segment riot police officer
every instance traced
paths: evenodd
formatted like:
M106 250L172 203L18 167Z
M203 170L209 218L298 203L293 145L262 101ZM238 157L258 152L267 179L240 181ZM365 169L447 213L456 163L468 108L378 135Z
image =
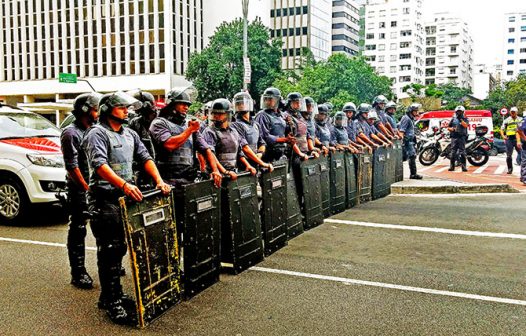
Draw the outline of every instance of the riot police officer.
M314 151L318 153L325 152L323 153L327 154L329 149L322 145L322 144L316 136L316 124L313 116L317 113L319 107L312 97L304 97L305 101L306 107L301 113L302 117L307 123L307 128L309 136L308 140L308 147L309 151Z
M188 109L191 104L190 97L186 90L175 89L168 92L166 98L165 107L161 110L158 118L153 121L150 127L150 132L156 152L156 162L162 177L166 182L175 187L176 194L180 191L182 186L193 182L197 176L198 170L198 166L196 160L196 152L205 156L211 168L211 175L215 182L216 186L220 187L221 181L221 177L216 166L216 160L208 146L199 133L200 123L198 120L188 120L187 115Z
M366 145L362 145L357 143L356 134L354 126L354 120L356 116L357 109L355 104L351 102L346 102L341 110L346 114L347 120L347 125L346 129L348 134L349 144L356 148L360 153L364 147L368 149L371 153L373 149Z
M135 90L129 91L127 93L142 103L141 107L137 112L138 116L130 120L129 127L137 133L151 156L155 159L155 153L149 130L149 128L152 122L157 116L157 110L154 97L151 93L139 89ZM134 174L136 175L137 185L142 189L147 189L151 186L152 182L150 178L145 173L141 168L134 164Z
M375 135L381 140L388 146L392 146L394 144L389 140L388 136L384 135L376 126L379 125L379 117L376 111L374 109L369 112L368 116L367 121L370 125L371 135Z
M318 139L322 146L334 152L336 148L334 147L334 143L331 138L331 131L328 120L329 120L329 110L325 104L323 104L318 107L318 110L314 117L316 125L316 138Z
M362 145L368 146L372 149L377 148L385 143L377 136L373 132L371 127L368 122L368 115L371 110L371 105L364 103L359 105L357 110L357 114L353 123L354 128L357 142Z
M89 170L86 156L81 146L81 142L85 132L90 127L98 120L98 107L99 101L102 95L96 92L80 94L74 101L72 114L75 116L75 121L63 130L61 136L61 147L67 172L67 185L70 215L69 227L67 241L68 254L71 271L71 284L78 288L85 289L89 289L93 288L93 280L87 272L85 266L85 247L86 227L88 218L87 211L86 192L90 189L87 182L89 179Z
M251 160L262 167L272 169L271 165L264 162L254 153L247 142L231 125L233 109L231 104L227 99L221 98L213 102L210 114L210 124L202 133L204 139L217 158L218 162L218 168L221 173L228 176L233 180L237 179L238 162L241 162L252 175L256 175L256 169L248 162L247 158Z
M389 139L393 139L393 130L388 120L388 117L385 112L385 108L388 101L386 97L382 95L380 95L374 98L372 106L378 117L374 124L376 128L384 135Z
M397 105L393 101L389 101L385 106L385 112L387 119L388 124L390 125L390 129L392 132L395 138L397 139L401 138L401 137L398 131L398 125L397 127L398 122L396 119L395 114Z
M292 145L292 149L291 156L293 163L297 160L308 160L308 154L310 153L308 143L308 139L313 140L312 139L308 132L306 120L302 116L302 112L306 111L305 101L300 93L296 92L288 93L287 99L286 110L287 111L284 116L287 121L287 126L290 133L292 133L295 138L295 144ZM315 157L318 153L312 152ZM299 161L295 163L299 163Z
M464 115L465 108L462 106L457 106L455 109L455 114L449 123L448 128L450 132L451 138L451 151L450 166L449 171L455 171L455 163L457 159L460 160L463 172L467 172L466 161L466 154L465 145L467 140L468 134L467 130L469 125L469 120Z
M351 144L350 144L348 135L347 130L347 117L344 111L340 111L335 113L334 118L334 122L331 128L331 140L336 148L336 149L341 150L347 150L353 153L358 153L358 150Z
M419 115L420 104L414 103L409 106L405 115L401 119L399 127L399 131L403 138L403 155L404 161L409 160L410 176L411 179L422 179L423 177L417 173L416 162L416 150L415 119Z
M522 121L522 117L517 115L518 111L517 107L512 107L510 110L510 117L505 119L500 130L501 137L505 140L506 146L506 153L507 157L506 160L508 169L507 173L512 175L513 169L513 162L512 158L514 149L516 150L518 155L517 161L521 162L520 161L521 153L517 145L518 145L517 136L516 138L518 126Z
M98 307L107 310L107 314L112 321L119 324L129 324L134 323L134 312L130 312L132 300L123 294L120 278L120 270L122 259L126 252L126 247L124 233L124 227L120 219L119 197L126 196L135 201L142 201L142 193L133 183L132 161L141 163L146 172L154 179L156 186L166 194L170 193L170 186L163 182L151 157L135 131L123 126L127 121L128 111L132 109L136 110L140 108L141 103L132 97L122 92L117 92L110 94L106 94L100 99L99 106L100 122L89 129L86 133L81 146L85 150L88 161L90 174L88 200L89 210L92 215L91 224L92 230L96 239L98 266L101 289Z
M279 160L284 156L287 144L291 144L295 141L293 136L285 133L287 125L285 120L282 114L279 110L280 103L282 98L279 90L271 87L266 89L261 97L261 106L262 110L258 112L255 118L256 123L259 125L262 137L267 145L266 150L262 158L266 162L271 162Z

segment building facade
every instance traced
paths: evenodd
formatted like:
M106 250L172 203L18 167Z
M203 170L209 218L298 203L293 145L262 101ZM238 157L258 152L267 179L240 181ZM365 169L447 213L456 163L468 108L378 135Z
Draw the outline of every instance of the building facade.
M464 88L473 88L473 41L468 28L467 23L458 18L453 17L447 13L438 13L434 15L434 20L426 24L425 29L426 40L425 53L425 85L433 84L442 85L450 83L456 86Z
M505 14L504 36L503 47L502 80L508 81L516 78L519 74L526 74L526 12L518 12L516 13L509 13Z
M488 97L489 92L495 88L497 84L497 80L493 75L491 71L486 65L482 64L478 64L473 66L473 78L472 95L478 99L483 100Z
M369 63L379 75L383 75L392 79L393 83L392 89L399 99L406 96L403 90L404 86L413 83L424 84L424 27L422 23L422 0L383 0L378 2L371 2L365 6L365 44L363 53Z
M359 51L360 29L360 5L356 2L352 0L336 0L332 2L332 53L343 52L350 56L357 55Z
M140 88L161 96L173 86L188 85L183 76L190 53L203 49L203 0L171 0L167 1L143 0L93 0L73 1L59 0L55 1L35 0L30 1L4 0L0 6L0 59L0 100L9 103L53 102L65 98L71 98L82 92L90 91L90 87L84 82L73 84L62 84L58 82L59 73L73 73L90 82L97 91L104 92Z
M283 42L282 49L282 69L292 69L297 68L305 54L309 48L316 60L325 60L331 55L332 45L331 29L332 25L332 2L328 0L271 0L270 18L271 38L281 38Z

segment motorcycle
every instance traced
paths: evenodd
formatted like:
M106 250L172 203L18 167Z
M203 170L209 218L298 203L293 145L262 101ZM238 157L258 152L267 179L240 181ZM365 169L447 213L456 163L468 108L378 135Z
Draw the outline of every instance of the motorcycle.
M450 142L449 133L445 132L441 132L437 126L432 129L433 132L431 136L427 137L427 139L422 139L424 143L420 143L419 158L420 163L425 166L429 166L435 163L448 146Z

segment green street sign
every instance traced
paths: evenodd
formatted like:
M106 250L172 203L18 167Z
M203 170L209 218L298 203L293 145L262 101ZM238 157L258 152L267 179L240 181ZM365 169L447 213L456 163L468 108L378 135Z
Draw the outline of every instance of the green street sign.
M59 83L77 83L77 76L76 74L66 73L59 73Z

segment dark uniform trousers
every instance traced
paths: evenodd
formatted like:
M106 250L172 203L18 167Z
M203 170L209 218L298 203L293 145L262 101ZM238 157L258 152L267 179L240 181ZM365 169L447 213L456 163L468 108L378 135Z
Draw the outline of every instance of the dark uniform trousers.
M88 209L86 196L86 192L80 189L71 181L68 186L69 212L70 210L69 223L69 227L67 241L68 255L72 274L77 274L85 272L85 239L87 232L86 227L88 220Z
M466 164L466 152L465 148L466 142L466 138L465 136L461 136L457 138L451 138L451 166L454 167L456 159L458 158L463 166L463 168Z

